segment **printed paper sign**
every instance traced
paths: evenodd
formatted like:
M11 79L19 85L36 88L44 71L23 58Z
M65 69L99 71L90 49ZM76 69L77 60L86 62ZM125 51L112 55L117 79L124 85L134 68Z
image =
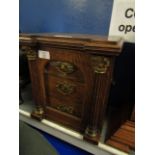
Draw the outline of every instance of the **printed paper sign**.
M47 51L39 50L38 53L38 57L44 59L50 59L50 55L49 51Z
M109 32L109 36L120 36L124 38L126 42L135 42L135 0L114 0L114 2L113 7L111 20Z

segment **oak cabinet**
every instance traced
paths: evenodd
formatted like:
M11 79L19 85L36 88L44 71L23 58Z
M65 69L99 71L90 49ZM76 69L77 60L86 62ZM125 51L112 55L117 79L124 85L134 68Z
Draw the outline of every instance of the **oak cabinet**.
M99 140L104 118L110 87L112 80L112 76L115 58L120 54L123 41L119 38L108 38L100 36L90 35L64 34L20 34L19 40L20 44L20 48L27 56L29 67L32 86L33 98L36 106L36 110L32 112L31 117L40 120L44 118L55 122L77 131L84 135L84 139L93 143L97 144Z

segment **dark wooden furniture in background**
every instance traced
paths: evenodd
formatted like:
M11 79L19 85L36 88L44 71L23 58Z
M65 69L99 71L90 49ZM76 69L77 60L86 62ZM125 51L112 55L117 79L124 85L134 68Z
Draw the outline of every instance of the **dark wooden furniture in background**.
M107 128L105 137L105 141L107 144L127 152L134 150L135 134L135 81L135 44L131 43L124 43L121 55L116 59L114 72L113 77L114 82L111 87L108 103L107 112Z
M106 141L106 145L107 144L111 146L121 150L125 152L129 153L130 151L135 149L135 123L131 121L127 120L124 124L122 124L118 130L114 133L115 134L111 136L109 140Z
M36 110L32 112L31 116L39 120L45 118L73 129L84 134L84 139L93 143L97 144L99 140L107 104L107 101L111 84L115 58L121 53L122 41L120 38L106 38L99 36L84 35L46 34L20 34L19 41L20 39L20 49L26 54L28 59L31 79L32 84L33 98L36 106Z
M130 153L131 150L135 150L135 109L134 107L132 113L131 118L130 120L126 120L114 133L106 142L106 144L107 144L111 146L121 150L125 152Z
M27 85L28 84L30 83L30 79L29 70L27 58L20 50L19 53L19 104L22 104L24 101L22 95L22 91Z

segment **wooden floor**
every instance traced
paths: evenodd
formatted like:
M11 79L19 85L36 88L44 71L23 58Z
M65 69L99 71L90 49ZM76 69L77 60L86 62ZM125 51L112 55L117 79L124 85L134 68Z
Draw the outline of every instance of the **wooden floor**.
M129 153L130 151L135 149L135 123L133 121L129 121L127 120L114 134L110 139L106 141L106 145L107 144L121 150L126 152Z

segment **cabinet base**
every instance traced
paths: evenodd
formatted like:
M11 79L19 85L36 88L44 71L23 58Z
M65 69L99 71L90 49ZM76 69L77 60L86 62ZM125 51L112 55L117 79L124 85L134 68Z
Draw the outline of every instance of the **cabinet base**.
M43 114L40 114L35 111L34 110L31 114L31 118L33 118L39 121L41 121L43 118Z
M100 134L98 134L94 137L90 136L86 134L85 134L83 138L85 140L93 144L98 145L100 138Z

